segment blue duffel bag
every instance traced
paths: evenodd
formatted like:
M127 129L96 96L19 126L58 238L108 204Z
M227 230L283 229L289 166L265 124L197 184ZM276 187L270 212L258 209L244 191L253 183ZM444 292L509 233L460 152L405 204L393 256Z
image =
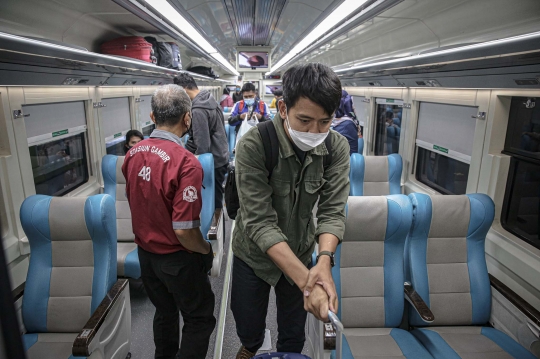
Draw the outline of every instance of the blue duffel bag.
M311 359L310 357L297 353L296 353L295 353L273 352L275 353L270 353L260 354L253 357L252 359Z

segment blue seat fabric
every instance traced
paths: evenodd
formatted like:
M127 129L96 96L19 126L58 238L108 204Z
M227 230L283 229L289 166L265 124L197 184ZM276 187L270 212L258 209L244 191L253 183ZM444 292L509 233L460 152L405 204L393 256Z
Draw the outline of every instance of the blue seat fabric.
M461 358L501 358L532 359L536 357L507 335L497 329L483 326L488 324L491 311L491 290L485 257L485 239L494 217L494 203L488 195L478 193L461 196L441 196L431 197L425 194L413 193L409 197L413 206L414 222L407 240L405 257L406 277L433 312L436 320L428 326L413 309L409 307L409 322L412 326L419 327L412 332L428 350L434 358L456 359ZM468 273L461 277L450 266L444 273L446 286L455 286L464 280L468 280L469 292L436 292L434 298L432 275L427 274L434 265L459 266ZM441 296L453 295L449 300L454 304L453 309L441 304ZM437 255L433 250L428 254L428 241L434 245L438 243ZM461 233L454 227L467 225ZM435 298L438 311L433 309ZM455 295L467 298L464 302ZM443 221L453 225L444 227ZM457 251L465 243L466 248ZM466 262L462 263L461 258L465 258ZM427 267L428 260L432 267ZM439 229L447 228L446 232Z
M358 138L358 154L363 154L364 143L364 139L362 138Z
M386 156L364 156L358 153L353 153L350 158L350 171L349 175L350 183L350 195L353 196L376 195L390 195L401 194L401 189L402 159L399 154L393 154ZM387 159L388 172L384 178L380 178L379 182L388 182L387 190L382 193L365 193L365 186L368 181L365 181L366 169L366 157L368 157L367 161L371 162L375 160L381 161L383 157ZM363 146L363 139L358 139L362 141ZM378 161L376 166L379 166ZM370 169L372 172L374 169Z

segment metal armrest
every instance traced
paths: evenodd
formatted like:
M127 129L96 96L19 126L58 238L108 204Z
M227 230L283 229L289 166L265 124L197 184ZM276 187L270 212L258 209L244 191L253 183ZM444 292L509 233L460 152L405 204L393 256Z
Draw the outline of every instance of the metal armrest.
M223 210L218 208L214 214L210 228L208 232L207 237L209 240L217 240L218 233L218 229L221 223L223 215L222 216Z
M74 341L72 351L73 356L82 356L86 357L90 355L89 348L90 344L116 302L122 293L127 288L128 280L126 279L119 279L112 287L81 331Z
M409 282L404 282L404 291L406 300L411 304L420 316L423 321L429 323L433 322L435 318L431 310L430 309L418 293L417 293Z
M530 322L540 328L540 312L537 310L527 302L508 287L496 278L489 273L490 282L491 286L500 293L507 299L521 312L527 317Z
M324 350L335 350L336 354L335 359L341 359L342 355L342 345L343 325L335 313L329 310L328 317L331 323L324 323Z

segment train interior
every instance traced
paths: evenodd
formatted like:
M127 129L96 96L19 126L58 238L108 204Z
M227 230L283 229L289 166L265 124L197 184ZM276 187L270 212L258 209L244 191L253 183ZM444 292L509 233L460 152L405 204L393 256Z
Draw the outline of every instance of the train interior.
M135 128L148 137L155 127L150 118L152 93L161 85L170 84L181 71L192 75L200 90L208 90L219 103L225 88L232 90L252 81L261 100L269 105L282 87L281 75L293 65L318 61L334 69L352 100L359 129L358 152L351 155L350 185L345 236L336 253L336 265L332 270L340 301L339 311L325 324L308 314L303 354L313 358L540 358L540 2L536 0L258 0L1 0L0 7L0 222L2 247L0 261L0 358L153 358L152 316L155 310L142 284L122 171L126 132ZM232 259L231 235L235 224L224 210L215 212L212 154L198 155L205 174L201 231L216 254L210 280L215 297L216 324L206 359L235 358L240 344L230 306ZM104 52L103 43L126 36L152 38L160 43L174 43L178 50L174 67ZM277 334L275 295L271 292L265 341L259 353L276 352ZM234 163L235 130L226 125L231 163ZM222 108L226 124L232 108Z

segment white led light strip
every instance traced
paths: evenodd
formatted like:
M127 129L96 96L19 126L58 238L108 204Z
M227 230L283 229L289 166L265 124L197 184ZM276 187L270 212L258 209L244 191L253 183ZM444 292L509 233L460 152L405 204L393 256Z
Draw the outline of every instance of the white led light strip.
M191 40L220 63L226 67L229 71L235 75L239 75L238 71L202 36L189 22L185 20L183 16L165 0L146 0L146 3L153 7L157 11L165 18L173 24L179 29Z
M339 23L357 9L367 2L367 0L346 0L319 24L305 37L286 55L272 67L272 71L267 73L268 74L274 72L288 62L295 56L301 52L316 40Z

